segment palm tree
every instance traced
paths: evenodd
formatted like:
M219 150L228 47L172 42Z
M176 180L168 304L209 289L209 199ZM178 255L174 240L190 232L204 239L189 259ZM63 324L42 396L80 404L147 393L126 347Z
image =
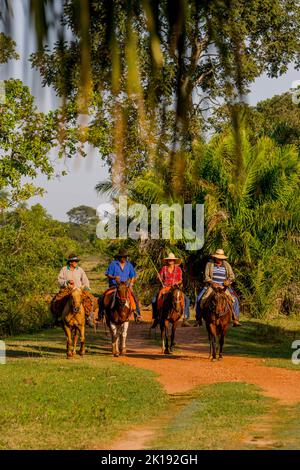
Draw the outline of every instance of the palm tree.
M192 155L186 155L185 171L182 177L185 183L183 192L176 195L170 188L169 179L149 170L128 184L127 193L130 203L144 203L148 208L155 203L205 203L205 244L200 253L189 252L185 250L184 240L149 240L141 242L133 241L127 242L136 258L140 273L140 277L144 286L155 276L155 267L160 265L162 256L170 249L183 259L188 267L188 276L192 290L198 283L202 263L211 252L221 246L226 250L237 273L237 286L251 313L256 316L273 314L280 308L280 299L283 299L294 277L293 263L299 257L298 250L299 239L298 234L300 215L299 209L300 195L299 189L300 167L296 146L279 146L268 137L263 137L253 142L251 134L243 127L238 148L236 139L232 132L214 135L208 144L200 143ZM98 191L114 190L111 183L101 183L96 186Z

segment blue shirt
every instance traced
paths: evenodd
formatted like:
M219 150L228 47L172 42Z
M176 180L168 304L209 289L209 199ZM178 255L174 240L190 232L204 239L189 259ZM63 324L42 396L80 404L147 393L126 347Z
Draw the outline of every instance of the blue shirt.
M221 265L221 266L214 265L213 270L213 282L218 284L223 285L223 284L226 279L226 271L225 267Z
M113 260L109 265L105 273L106 275L119 276L120 278L120 282L125 282L129 279L136 277L136 273L132 265L129 261L126 261L123 270L122 269L119 261L117 260ZM113 286L117 285L117 281L113 279L109 279L109 286Z

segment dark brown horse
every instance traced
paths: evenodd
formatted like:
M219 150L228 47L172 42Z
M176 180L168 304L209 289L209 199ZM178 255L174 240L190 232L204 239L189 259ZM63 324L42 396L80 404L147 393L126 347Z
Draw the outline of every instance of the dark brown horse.
M175 344L175 334L177 326L179 320L183 314L184 308L184 293L179 285L174 285L164 296L161 308L159 313L160 317L160 324L162 344L162 352L165 354L172 354ZM169 327L170 323L172 325L170 345L169 347Z
M203 316L205 320L210 344L210 360L215 361L217 357L217 337L219 340L219 359L223 359L223 350L224 340L229 326L231 322L233 305L231 298L223 287L212 287L213 291L203 307Z
M124 282L122 282L117 284L116 288L107 292L104 296L103 301L103 307L107 324L110 330L112 341L112 352L115 357L126 354L126 341L129 323L129 319L132 312L130 297L130 287Z

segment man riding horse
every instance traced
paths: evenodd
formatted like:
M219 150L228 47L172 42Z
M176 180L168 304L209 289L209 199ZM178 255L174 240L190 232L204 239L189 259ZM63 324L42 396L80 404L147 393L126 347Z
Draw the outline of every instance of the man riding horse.
M213 287L223 287L233 302L233 309L232 313L233 319L233 326L241 326L239 319L239 302L234 290L230 287L235 278L231 265L226 261L228 258L222 249L217 249L212 256L212 260L206 264L205 273L205 278L204 280L207 285L202 289L197 298L196 309L196 319L199 325L202 326L203 309L213 292Z
M160 271L158 277L163 286L157 294L153 297L152 302L153 323L152 328L155 328L158 324L160 320L159 309L160 304L163 297L170 289L174 285L182 286L182 270L179 265L181 264L181 260L174 255L173 253L169 253L168 257L164 258L163 260L165 264ZM183 326L191 326L188 322L189 316L189 308L190 302L188 297L184 294L184 313Z
M139 303L137 298L133 291L133 286L137 276L134 268L132 264L127 260L128 254L125 250L121 249L115 257L116 259L110 263L105 273L109 283L109 287L100 298L99 307L99 317L103 319L105 308L106 298L111 295L111 307L115 302L117 291L117 287L118 283L128 283L130 290L129 292L132 312L133 311L136 322L139 322L141 318Z
M59 293L55 295L51 303L51 310L55 319L55 324L60 325L62 312L70 293L73 288L81 288L85 293L84 305L86 316L86 322L90 327L94 327L92 316L94 309L94 303L95 299L90 292L90 284L87 276L83 269L77 264L80 262L80 258L75 254L73 253L68 256L66 264L61 270L58 276L58 282L60 289Z

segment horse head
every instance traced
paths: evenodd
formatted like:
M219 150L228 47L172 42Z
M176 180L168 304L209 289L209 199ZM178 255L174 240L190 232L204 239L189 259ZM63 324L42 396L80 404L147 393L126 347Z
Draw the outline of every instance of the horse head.
M116 299L121 307L122 307L123 310L126 306L129 306L129 287L126 282L121 282L117 283L117 288Z
M213 311L217 318L219 318L223 316L228 312L228 308L232 307L231 306L230 297L226 294L226 290L224 287L220 286L213 286L213 293L209 302L210 310Z
M72 311L75 313L79 313L82 305L82 292L81 288L78 288L74 287L70 293L70 300Z
M176 285L173 285L170 291L172 305L172 309L178 313L182 313L183 304L184 300L184 294L180 285L178 284L174 284Z

